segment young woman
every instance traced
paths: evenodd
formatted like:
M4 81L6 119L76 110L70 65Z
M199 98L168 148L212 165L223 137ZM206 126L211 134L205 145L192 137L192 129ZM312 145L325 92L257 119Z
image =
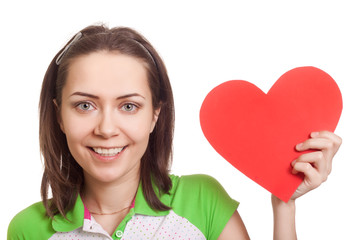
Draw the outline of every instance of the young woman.
M78 33L52 60L44 78L40 99L40 144L45 166L41 189L43 201L30 206L14 217L8 229L8 239L192 239L249 239L246 229L237 210L238 203L230 198L216 180L206 175L179 176L169 175L169 168L171 160L174 118L174 107L171 87L164 64L155 50L140 34L128 28L108 28L104 26L89 26ZM311 133L311 138L296 146L298 151L314 149L319 151L304 154L292 163L294 174L303 173L306 177L287 204L272 195L274 215L274 239L296 239L295 224L295 199L320 185L330 173L332 159L341 144L341 139L333 133L324 131ZM49 200L49 187L53 196Z

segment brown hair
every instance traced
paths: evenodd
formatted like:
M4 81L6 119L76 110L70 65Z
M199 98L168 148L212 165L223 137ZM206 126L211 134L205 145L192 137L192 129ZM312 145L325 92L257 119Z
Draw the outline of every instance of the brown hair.
M129 28L118 27L110 29L102 25L100 26L90 26L80 31L82 35L79 39L69 44L75 37L60 51L56 55L50 64L44 77L40 98L39 108L40 116L39 136L40 140L40 148L44 161L44 170L41 187L42 200L48 215L52 218L57 212L65 216L67 211L73 207L77 196L83 187L84 181L83 171L72 156L67 145L66 136L61 130L57 120L57 110L53 102L54 98L58 106L61 106L61 94L67 78L67 73L71 60L79 56L88 54L98 51L113 51L140 59L147 70L149 87L151 91L153 107L156 109L161 106L161 110L155 127L150 136L148 146L141 160L140 173L140 179L146 201L154 210L168 210L169 208L160 201L156 194L164 194L168 193L172 185L168 175L172 157L172 146L174 123L174 105L171 87L165 66L159 55L147 40L137 32ZM52 200L47 199L50 185L52 193ZM160 192L156 193L152 184L156 185ZM60 63L56 59L63 53Z

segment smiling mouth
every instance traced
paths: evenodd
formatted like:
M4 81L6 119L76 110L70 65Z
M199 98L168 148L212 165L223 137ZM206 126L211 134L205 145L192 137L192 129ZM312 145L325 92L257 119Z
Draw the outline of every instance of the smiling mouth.
M104 148L94 147L90 147L90 149L101 156L108 157L116 156L117 155L124 150L127 146L123 146L125 147L117 148Z

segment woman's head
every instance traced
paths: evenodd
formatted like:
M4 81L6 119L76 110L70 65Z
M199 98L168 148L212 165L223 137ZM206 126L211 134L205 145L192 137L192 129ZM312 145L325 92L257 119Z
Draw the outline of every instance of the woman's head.
M62 112L64 101L63 97L64 89L68 86L69 76L73 66L89 56L119 56L132 59L143 67L149 91L151 95L151 103L154 114L161 109L156 125L149 137L149 142L141 159L140 176L143 185L144 195L151 206L159 211L167 208L157 199L151 184L152 180L162 192L168 192L171 186L168 176L168 169L171 158L174 114L174 108L171 88L164 64L154 49L140 34L128 28L116 28L110 29L104 26L90 26L80 31L54 58L49 67L44 79L40 99L40 145L44 160L45 168L42 185L42 196L49 215L58 211L63 214L73 205L76 195L80 191L84 181L83 171L69 150L68 140L62 124ZM52 188L53 200L51 206L47 205L48 186Z

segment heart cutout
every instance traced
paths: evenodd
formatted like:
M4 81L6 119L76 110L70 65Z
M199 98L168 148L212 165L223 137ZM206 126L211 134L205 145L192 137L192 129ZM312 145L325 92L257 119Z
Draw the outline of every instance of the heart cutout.
M253 84L242 80L234 80L223 83L213 89L205 98L200 110L200 120L202 131L209 142L217 152L238 170L285 202L289 200L304 178L301 174L295 175L291 173L291 162L303 153L295 151L295 145L309 138L310 132L325 130L334 131L339 120L342 110L342 100L341 93L336 83L330 75L315 67L301 67L290 70L281 76L266 94Z

